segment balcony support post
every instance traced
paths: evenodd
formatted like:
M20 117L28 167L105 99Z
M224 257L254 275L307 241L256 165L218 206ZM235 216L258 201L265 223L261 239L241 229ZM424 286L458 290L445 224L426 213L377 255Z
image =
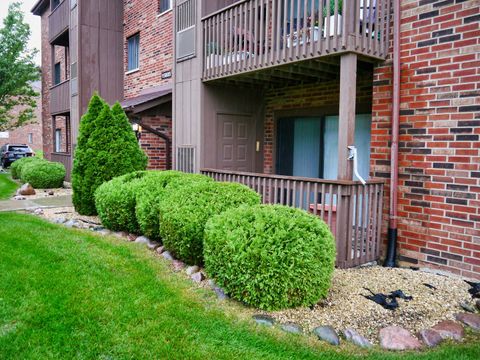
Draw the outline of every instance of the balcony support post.
M341 56L340 77L339 118L338 149L338 174L337 176L339 180L352 180L353 174L353 161L348 160L348 146L354 145L355 125L356 89L357 55L354 53L348 53ZM338 223L345 226L337 226L336 233L337 254L338 264L341 268L352 259L352 250L351 245L353 222L353 210L351 198L351 193L344 191L339 191L337 201L337 215Z

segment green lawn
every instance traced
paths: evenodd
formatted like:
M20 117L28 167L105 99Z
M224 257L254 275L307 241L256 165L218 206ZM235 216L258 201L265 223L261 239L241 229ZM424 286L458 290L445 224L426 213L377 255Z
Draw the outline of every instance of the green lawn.
M15 182L11 180L10 175L6 174L0 174L0 200L5 199L7 199L13 195L15 191L18 186Z
M335 348L308 337L285 334L276 329L268 329L254 325L251 321L239 320L234 306L221 305L210 292L196 288L179 274L172 273L163 262L142 246L113 238L102 238L85 231L71 230L45 222L32 216L0 212L0 359L11 359L200 359L348 359L357 358L388 359L480 359L480 348L475 344L454 346L447 344L432 352L400 354L386 353L376 350L367 353L347 345Z

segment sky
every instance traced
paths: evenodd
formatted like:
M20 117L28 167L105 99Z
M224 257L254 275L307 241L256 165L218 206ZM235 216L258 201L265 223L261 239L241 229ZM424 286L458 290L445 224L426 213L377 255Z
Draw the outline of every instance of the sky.
M24 12L25 20L30 26L31 34L29 44L28 46L30 49L35 48L39 51L35 59L35 61L39 66L41 61L40 55L41 39L41 25L39 16L34 16L30 11L34 5L38 0L16 0L22 3L21 9ZM0 0L0 23L3 28L3 20L6 16L8 11L8 7L10 3L15 2L14 0Z

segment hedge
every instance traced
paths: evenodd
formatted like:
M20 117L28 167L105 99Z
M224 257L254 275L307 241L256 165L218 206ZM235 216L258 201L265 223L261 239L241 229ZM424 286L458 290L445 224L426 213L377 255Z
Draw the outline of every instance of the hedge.
M58 188L62 187L66 175L66 171L64 165L60 163L43 160L32 161L26 164L21 167L21 180L26 183L28 183L35 188Z
M28 164L33 162L40 161L44 161L44 160L34 156L30 157L25 157L17 160L12 163L10 168L11 172L11 175L13 179L20 179L21 177L21 172L23 167Z
M241 205L255 205L260 203L260 196L246 186L235 183L221 183L212 181L177 187L171 185L167 187L168 191L159 206L160 218L160 232L165 248L169 250L178 258L189 264L196 264L201 265L203 261L203 241L205 225L211 216L219 214L228 209L237 207Z
M301 210L279 205L257 205L259 206L233 208L211 218L206 225L203 251L206 271L231 297L252 306L267 310L272 310L313 305L326 296L331 283L336 254L334 238L326 224L318 218Z
M145 178L142 183L142 189L137 195L135 213L140 229L141 233L150 238L160 240L159 223L159 206L169 188L172 189L189 184L194 184L200 182L214 181L208 177L201 175L183 173L176 171L160 171L154 176L150 176Z

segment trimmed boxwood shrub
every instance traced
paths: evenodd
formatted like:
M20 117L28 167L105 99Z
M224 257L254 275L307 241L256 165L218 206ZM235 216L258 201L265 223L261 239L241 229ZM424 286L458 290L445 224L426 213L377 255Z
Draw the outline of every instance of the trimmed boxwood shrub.
M30 162L22 166L21 171L21 180L26 183L28 183L35 188L57 188L62 187L66 174L65 168L63 164L55 162L51 162L44 160Z
M95 204L98 215L103 225L107 228L116 231L126 231L134 233L139 233L139 227L135 215L136 197L139 192L142 181L147 175L147 171L139 171L117 177L109 181L104 183L98 187L95 193Z
M142 187L138 194L137 193L135 214L140 228L141 233L150 238L160 240L159 225L159 205L169 188L174 188L199 182L214 181L208 177L202 175L188 174L176 171L162 171L156 172L155 176L147 176L142 182Z
M260 203L260 196L246 186L235 183L222 183L213 181L181 186L175 188L173 183L167 187L168 191L159 207L160 217L160 234L166 249L170 250L175 256L189 264L203 264L203 241L205 225L210 217L231 208L235 208L241 205L254 205Z
M279 205L257 205L259 206L233 208L209 220L205 228L204 255L206 272L232 297L249 305L268 310L275 310L300 306L307 306L317 303L319 299L326 296L331 283L336 254L334 238L326 224L317 217L301 210Z
M38 161L42 161L44 160L37 157L33 156L31 157L25 157L17 160L13 162L10 168L11 172L11 175L13 179L20 179L21 177L21 172L23 167L28 164L34 162Z

